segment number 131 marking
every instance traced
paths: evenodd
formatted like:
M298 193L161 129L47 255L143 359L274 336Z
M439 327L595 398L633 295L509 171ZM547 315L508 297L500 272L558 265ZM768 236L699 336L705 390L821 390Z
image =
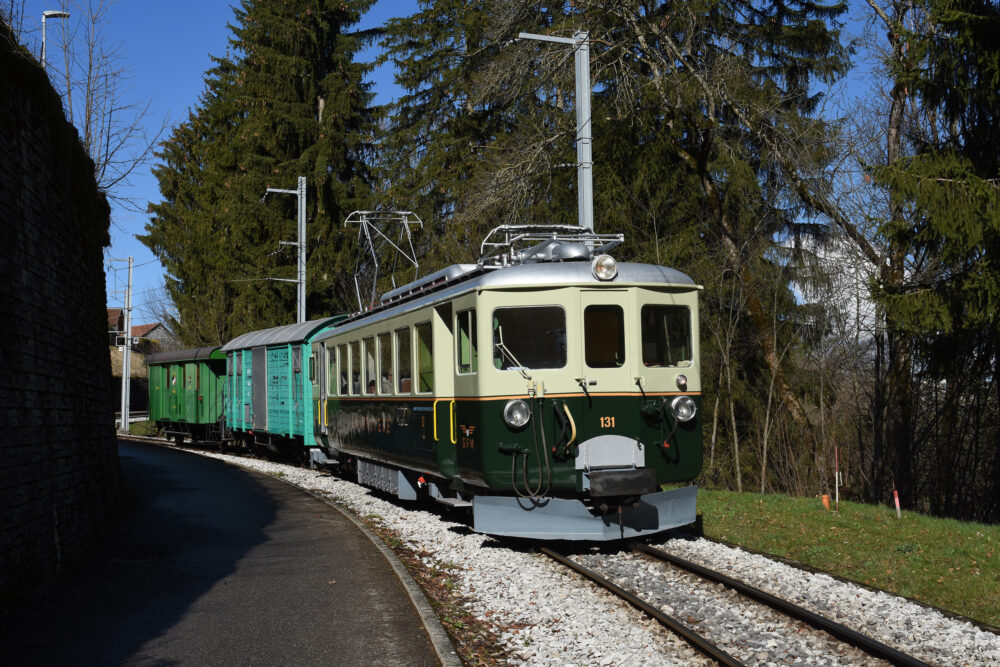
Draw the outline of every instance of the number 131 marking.
M600 424L601 428L615 428L615 416L601 416L600 419Z

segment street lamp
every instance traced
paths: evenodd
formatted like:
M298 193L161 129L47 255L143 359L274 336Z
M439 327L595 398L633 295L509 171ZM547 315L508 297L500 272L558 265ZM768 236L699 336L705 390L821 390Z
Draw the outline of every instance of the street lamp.
M42 18L42 44L41 59L43 70L46 70L46 18L60 18L64 19L69 18L70 14L68 12L56 10L44 10Z

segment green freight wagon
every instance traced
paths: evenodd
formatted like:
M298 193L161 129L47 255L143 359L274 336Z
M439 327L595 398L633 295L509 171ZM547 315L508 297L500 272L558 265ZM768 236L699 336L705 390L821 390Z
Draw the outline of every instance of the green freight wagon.
M149 419L169 437L176 439L178 443L189 437L192 441L219 441L225 436L225 428L223 418L226 359L219 347L202 347L193 349L166 352L149 355L145 362L148 371Z

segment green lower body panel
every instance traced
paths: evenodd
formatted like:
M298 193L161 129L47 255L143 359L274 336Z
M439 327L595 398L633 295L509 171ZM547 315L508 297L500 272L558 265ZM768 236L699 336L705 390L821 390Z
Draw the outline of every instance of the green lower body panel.
M624 506L620 515L616 512L605 515L594 515L580 500L555 498L523 498L507 496L476 496L473 502L474 530L482 533L523 538L604 541L645 536L693 523L696 518L696 486L688 486L641 496L638 506Z

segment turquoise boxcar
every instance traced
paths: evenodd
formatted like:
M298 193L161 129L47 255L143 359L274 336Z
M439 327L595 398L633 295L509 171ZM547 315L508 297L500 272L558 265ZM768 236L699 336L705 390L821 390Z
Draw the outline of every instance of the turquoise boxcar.
M188 436L193 440L217 440L224 436L223 408L224 397L225 357L217 346L166 352L149 355L145 361L148 371L149 419L168 435L180 442Z
M304 456L304 439L308 434L308 444L312 445L312 386L310 375L314 370L310 343L314 337L329 330L341 317L329 317L245 334L227 343L222 349L226 362L226 394L225 417L234 438L250 447L264 447L273 451L294 451Z

